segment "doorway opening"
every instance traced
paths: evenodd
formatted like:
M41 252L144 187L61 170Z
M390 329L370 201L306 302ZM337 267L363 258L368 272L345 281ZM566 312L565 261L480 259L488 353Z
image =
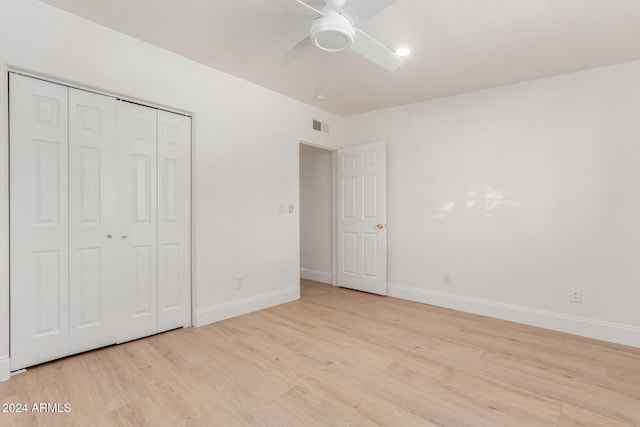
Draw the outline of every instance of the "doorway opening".
M303 143L299 144L300 215L300 278L335 285L336 284L335 235L335 152L330 150Z

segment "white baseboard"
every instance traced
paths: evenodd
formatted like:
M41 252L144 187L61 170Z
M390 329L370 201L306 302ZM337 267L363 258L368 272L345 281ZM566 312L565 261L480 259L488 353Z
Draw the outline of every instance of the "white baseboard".
M1 357L0 360L0 382L7 381L11 376L10 362L10 358L8 357Z
M315 281L323 283L332 284L332 273L303 268L300 268L300 277L303 279Z
M548 311L501 303L493 301L427 290L393 284L388 284L388 295L394 297L491 317L525 324L572 334L640 348L640 327L604 321Z
M300 298L300 291L299 286L297 286L247 298L196 310L193 317L193 326L198 327L267 308L296 300Z

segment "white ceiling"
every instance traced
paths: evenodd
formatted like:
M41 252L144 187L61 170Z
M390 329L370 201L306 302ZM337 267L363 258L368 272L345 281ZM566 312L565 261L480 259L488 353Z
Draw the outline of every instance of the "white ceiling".
M346 115L617 63L640 59L640 0L401 0L358 26L391 48L407 44L415 48L415 53L400 70L390 74L352 52L328 53L309 48L288 65L279 65L276 60L308 32L310 21L286 8L286 0L40 0L80 16L281 93L340 115ZM309 4L321 8L322 0L308 0ZM327 96L325 101L314 100L318 92Z

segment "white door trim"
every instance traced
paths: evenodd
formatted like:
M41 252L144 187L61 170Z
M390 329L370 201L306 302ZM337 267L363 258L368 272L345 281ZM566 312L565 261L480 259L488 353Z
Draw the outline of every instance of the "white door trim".
M11 374L9 354L9 336L10 332L9 311L9 197L9 154L8 109L8 76L9 69L5 63L0 63L0 111L0 382L8 380Z

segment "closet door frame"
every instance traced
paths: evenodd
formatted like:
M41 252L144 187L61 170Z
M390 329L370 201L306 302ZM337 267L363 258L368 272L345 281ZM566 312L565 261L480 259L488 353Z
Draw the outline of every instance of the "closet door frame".
M0 102L0 382L8 380L11 374L9 351L10 343L10 333L9 270L9 152L9 113L8 102ZM4 63L0 60L0 99L8 101L9 70Z

